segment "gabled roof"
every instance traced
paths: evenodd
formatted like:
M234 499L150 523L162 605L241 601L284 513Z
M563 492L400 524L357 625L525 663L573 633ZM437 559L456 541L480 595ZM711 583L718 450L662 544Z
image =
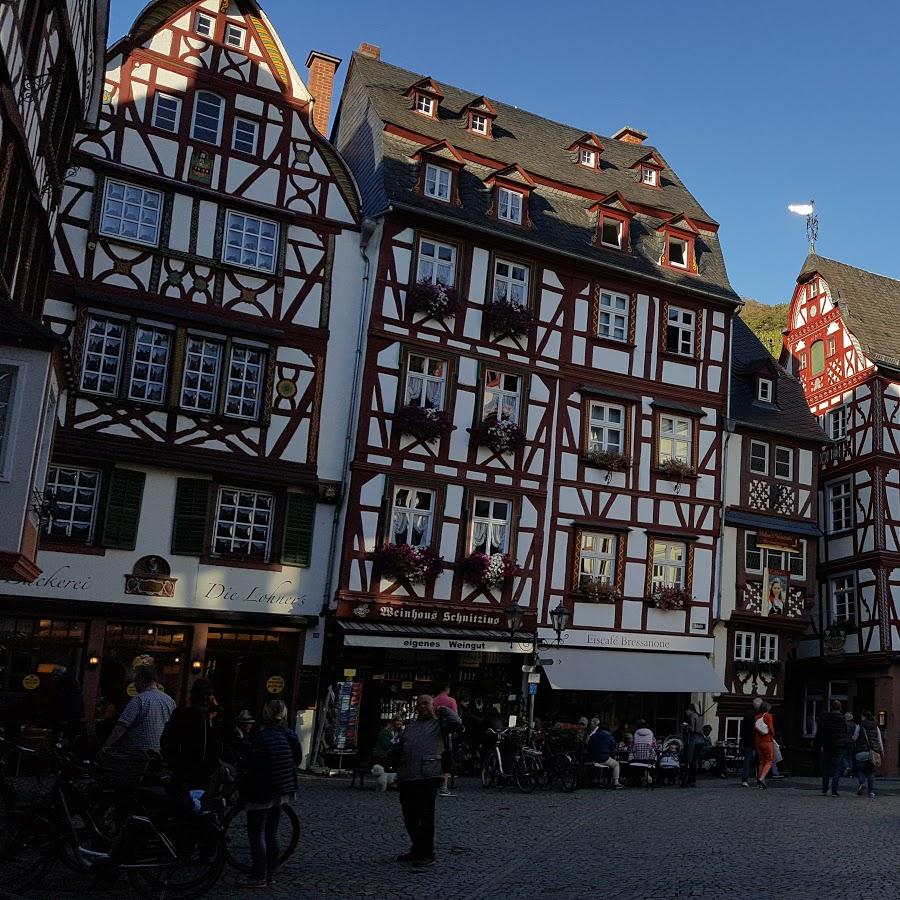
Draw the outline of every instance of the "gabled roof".
M691 220L687 216L682 213L674 216L664 221L658 226L657 231L661 232L670 229L674 229L691 233L695 235L699 234L699 230Z
M635 210L622 195L619 191L615 191L593 204L590 208L590 212L595 212L601 209L611 209L631 215L635 215Z
M809 408L800 382L776 362L750 328L738 315L733 320L731 351L732 370L729 401L729 418L748 427L824 444L830 442ZM759 374L775 379L775 403L765 403L757 400L757 378Z
M428 155L442 157L460 164L464 164L464 159L457 149L448 140L443 140L424 147L417 148L411 156L412 159L417 159L424 155Z
M635 161L629 168L636 169L641 166L651 167L661 169L665 169L665 164L661 157L653 150L645 154Z
M797 279L801 282L816 272L827 282L833 303L840 309L845 324L868 357L877 363L882 363L895 368L900 367L900 280L877 274L824 257L810 252Z
M573 151L582 146L591 147L595 148L598 152L602 152L603 146L599 138L593 132L587 132L571 144L565 149L569 152Z
M520 184L530 189L535 186L535 181L517 164L513 164L490 174L485 180L485 184L492 184L496 180L503 180Z
M405 96L409 96L415 92L426 93L431 94L440 99L444 98L444 94L439 84L429 77L425 77L420 79L410 86L405 93Z
M490 117L497 117L496 109L487 97L481 96L469 102L463 109L477 112Z

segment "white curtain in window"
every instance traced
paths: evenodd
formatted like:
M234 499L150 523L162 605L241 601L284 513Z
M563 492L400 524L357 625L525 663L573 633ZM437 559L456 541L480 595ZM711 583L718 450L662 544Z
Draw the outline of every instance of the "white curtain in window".
M489 552L489 548L486 546L488 533L488 523L481 521L475 521L473 525L473 549L476 550L483 548L485 552Z
M442 384L438 381L429 381L426 386L426 406L430 408L438 408L440 405Z

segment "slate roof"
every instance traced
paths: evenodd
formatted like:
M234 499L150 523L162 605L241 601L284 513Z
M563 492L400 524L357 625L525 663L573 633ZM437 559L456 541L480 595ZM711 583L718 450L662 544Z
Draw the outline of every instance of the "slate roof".
M425 213L487 230L519 241L575 255L592 262L716 296L736 303L740 300L729 284L718 236L704 229L695 241L699 273L692 275L658 265L664 237L656 231L661 222L681 213L703 223L716 224L667 164L663 168L658 189L641 184L632 164L656 149L598 135L603 147L599 170L578 165L575 151L566 150L586 134L586 129L561 124L489 98L498 113L492 127L493 139L488 140L467 130L464 109L482 93L462 90L437 79L444 94L436 121L413 111L406 91L424 76L364 55L354 53L335 122L333 140L357 179L366 216L383 213L387 206ZM436 142L446 140L458 148L485 157L497 164L493 167L466 161L459 183L461 205L440 204L415 192L419 164L410 158L423 144L383 131L388 123ZM539 185L532 190L529 211L534 228L527 230L486 217L491 193L483 182L491 173L517 162L528 173L591 193L591 197ZM661 219L638 213L631 222L632 253L626 254L593 246L597 215L588 210L600 198L617 190L629 201L664 212Z
M882 363L894 368L900 368L900 281L839 262L810 252L798 277L799 282L816 271L824 278L830 290L831 298L839 308L846 324L864 352L876 363Z
M732 367L729 406L729 417L737 423L761 430L824 444L830 442L807 404L800 382L775 361L749 327L739 316L734 316L733 323L731 354ZM775 382L775 403L767 403L757 400L757 374L764 370Z

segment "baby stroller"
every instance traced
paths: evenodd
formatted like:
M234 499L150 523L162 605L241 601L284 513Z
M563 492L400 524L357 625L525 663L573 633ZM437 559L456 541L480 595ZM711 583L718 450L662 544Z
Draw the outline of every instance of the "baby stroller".
M678 779L680 771L683 752L683 743L680 737L670 736L663 741L658 763L660 783L674 785Z

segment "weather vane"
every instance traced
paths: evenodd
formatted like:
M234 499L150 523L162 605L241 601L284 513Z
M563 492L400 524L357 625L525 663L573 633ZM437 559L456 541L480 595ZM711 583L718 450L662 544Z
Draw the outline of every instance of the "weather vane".
M808 204L792 204L788 206L788 210L794 214L801 215L806 217L806 227L810 253L815 253L815 243L817 239L819 222L815 212L815 205L814 200L810 200Z

